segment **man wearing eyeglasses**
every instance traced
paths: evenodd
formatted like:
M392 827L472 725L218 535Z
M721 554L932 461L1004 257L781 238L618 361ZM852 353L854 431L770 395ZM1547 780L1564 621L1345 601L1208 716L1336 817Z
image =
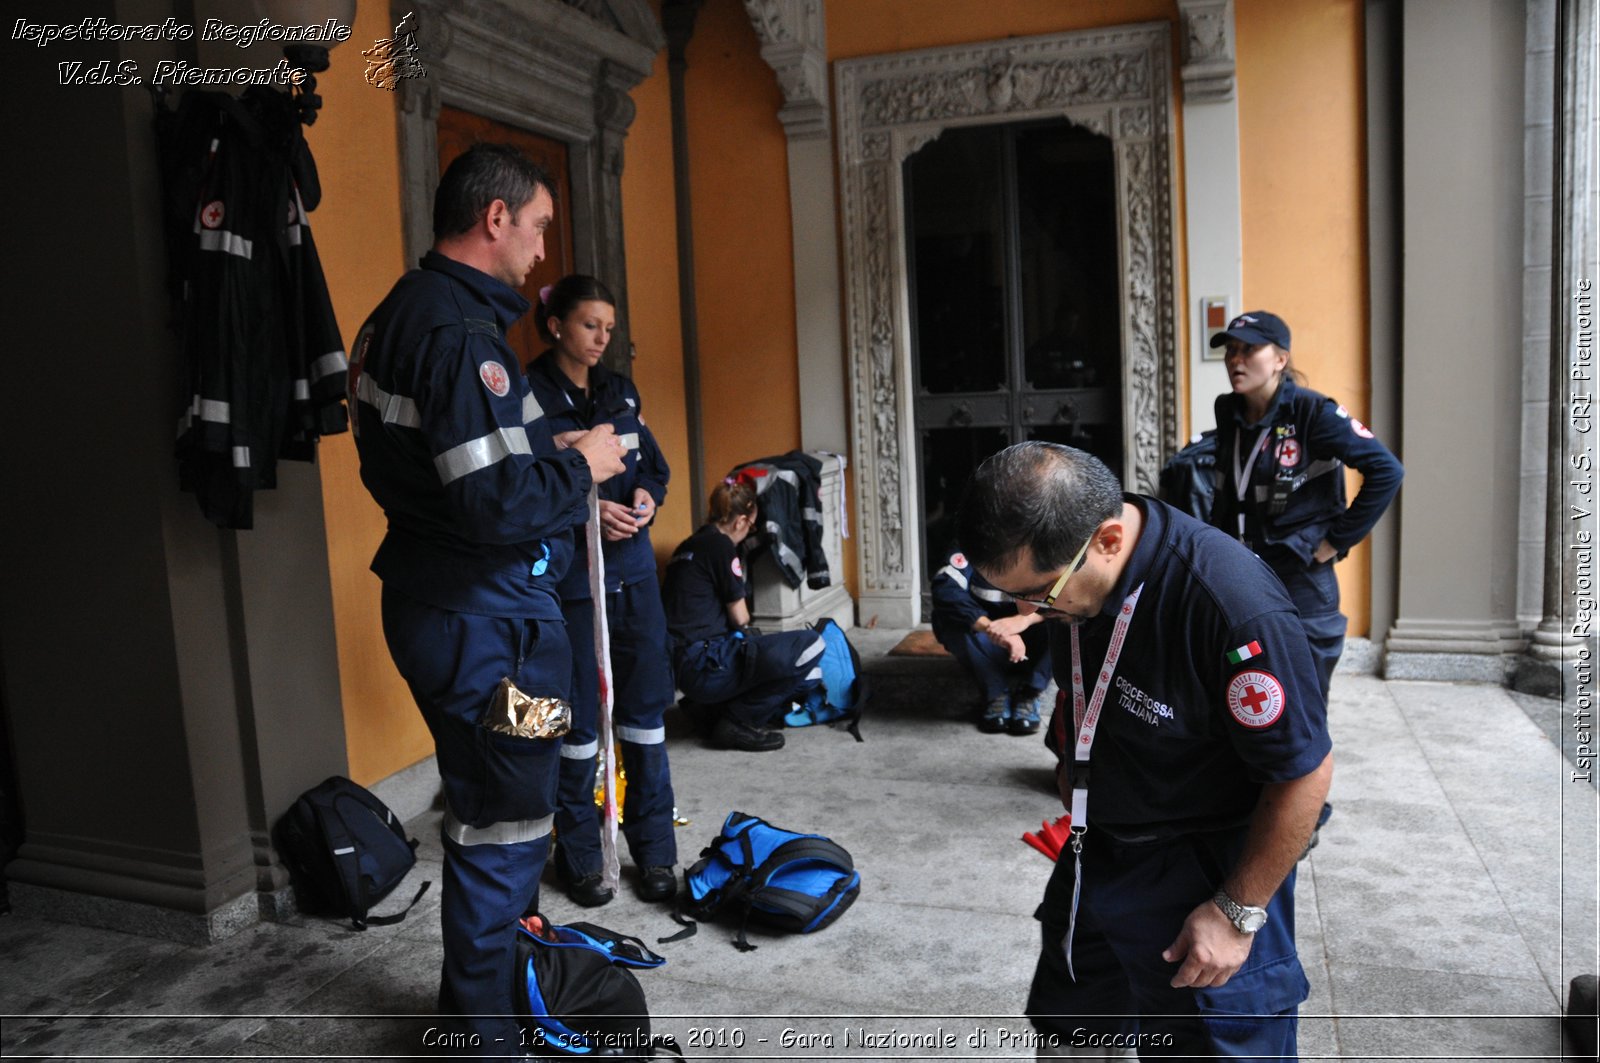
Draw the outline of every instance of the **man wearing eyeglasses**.
M1314 660L1292 603L1274 574L1241 544L1156 500L1123 493L1117 478L1095 457L1068 447L1031 441L991 457L975 473L959 516L959 542L968 559L991 584L1051 622L1052 657L1062 696L1046 732L1060 759L1057 781L1073 827L1036 914L1043 924L1043 942L1026 1011L1050 1044L1039 1055L1171 1057L1296 1057L1296 1010L1310 990L1293 945L1293 870L1311 835L1332 775L1331 744Z

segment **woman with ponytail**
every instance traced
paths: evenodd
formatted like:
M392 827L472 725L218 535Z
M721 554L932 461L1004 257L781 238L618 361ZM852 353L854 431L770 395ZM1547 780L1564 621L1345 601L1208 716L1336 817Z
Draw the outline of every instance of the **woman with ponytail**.
M649 526L666 495L670 469L643 418L641 397L632 381L600 364L616 321L615 298L597 278L571 274L541 291L535 326L551 347L528 367L529 384L539 408L560 441L604 423L612 424L626 451L624 472L598 487L606 599L605 606L613 670L613 719L627 781L621 828L639 875L638 895L646 901L669 901L676 893L672 789L662 716L674 697L667 638ZM574 724L561 752L556 867L571 899L587 908L607 903L613 895L601 880L600 823L594 795L598 748L599 685L585 528L579 526L575 560L558 590L573 651Z
M782 748L785 736L776 727L792 701L802 700L821 684L822 636L811 629L762 635L749 631L746 582L737 547L749 536L757 520L756 494L749 484L729 477L711 492L708 522L677 548L666 570L663 593L673 648L674 675L686 701L695 702L706 712L712 743L728 750L767 751Z

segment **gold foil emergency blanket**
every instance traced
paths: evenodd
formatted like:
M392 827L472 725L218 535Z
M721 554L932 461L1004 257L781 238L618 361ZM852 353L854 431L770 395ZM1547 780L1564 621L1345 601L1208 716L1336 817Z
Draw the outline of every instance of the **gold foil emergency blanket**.
M521 690L507 677L502 679L481 722L482 726L494 732L525 738L551 739L565 736L571 729L571 707L567 701L553 697L532 697Z

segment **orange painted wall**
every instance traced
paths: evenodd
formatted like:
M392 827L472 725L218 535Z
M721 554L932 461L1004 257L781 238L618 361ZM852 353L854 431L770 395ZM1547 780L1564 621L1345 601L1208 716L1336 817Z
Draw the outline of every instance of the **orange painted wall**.
M755 32L741 0L708 0L698 17L688 50L686 83L697 302L707 478L710 484L738 463L800 446L792 237L788 204L787 140L775 114L784 101L772 70L760 57Z
M1245 307L1268 307L1283 316L1293 331L1293 359L1313 389L1336 398L1365 420L1369 413L1368 306L1363 5L1357 0L1236 0ZM1344 611L1351 617L1350 634L1368 633L1370 554L1364 543L1338 566ZM1375 425L1379 438L1394 426ZM1351 494L1360 479L1350 474Z
M392 33L383 4L359 4L351 39L331 52L331 69L317 80L325 105L306 135L318 164L324 200L310 218L344 342L350 345L364 319L406 268L402 243L399 159L395 113L397 95L365 84L362 48ZM366 785L431 755L433 746L408 690L393 666L382 636L379 609L380 582L367 568L386 528L383 515L360 482L354 443L349 433L325 439L319 451L350 777Z
M673 474L666 503L659 512L652 530L652 541L659 559L664 559L693 530L677 260L678 253L667 58L665 49L658 55L652 75L630 93L637 110L626 141L622 176L623 220L628 276L629 324L637 358L633 364L633 377L640 390L645 419L663 450Z

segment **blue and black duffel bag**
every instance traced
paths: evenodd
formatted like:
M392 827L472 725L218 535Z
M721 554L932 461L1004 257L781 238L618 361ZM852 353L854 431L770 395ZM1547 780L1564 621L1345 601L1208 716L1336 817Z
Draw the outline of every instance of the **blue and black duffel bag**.
M778 828L759 818L735 811L729 815L719 835L685 874L688 891L684 905L687 914L703 921L729 910L743 913L735 946L744 951L756 948L747 941L744 928L751 918L786 932L811 933L833 924L859 896L861 880L848 851L823 835L798 833Z
M667 962L638 939L585 922L554 926L540 915L523 918L517 932L517 969L519 976L514 998L527 1049L535 1056L552 1058L583 1057L655 1059L658 1048L682 1057L673 1038L652 1034L643 990L631 969L657 968Z

